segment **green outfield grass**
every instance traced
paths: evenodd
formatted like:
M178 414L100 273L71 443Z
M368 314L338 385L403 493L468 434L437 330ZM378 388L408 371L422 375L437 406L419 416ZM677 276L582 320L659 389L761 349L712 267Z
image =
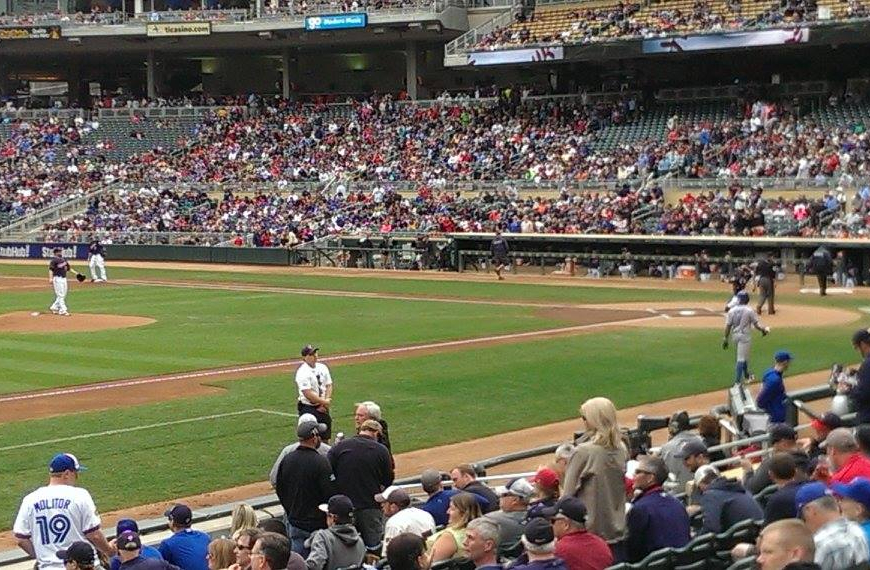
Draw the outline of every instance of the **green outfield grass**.
M69 334L0 334L0 393L66 385L104 379L296 357L300 344L316 342L328 353L556 327L567 323L539 317L532 307L341 297L250 291L229 291L133 285L100 287L91 285L73 290L68 300L72 311L150 316L158 321L150 326L113 331ZM605 395L622 407L727 387L733 375L733 350L721 350L721 330L625 328L566 338L539 340L378 362L334 365L336 430L350 431L353 402L372 398L383 406L398 453L576 417L577 405L590 396ZM91 469L81 478L103 511L264 480L278 450L290 440L295 418L258 412L224 415L257 408L286 413L295 412L295 390L290 373L213 384L223 389L220 393L155 404L0 425L0 485L13 491L0 495L0 509L13 514L23 494L44 482L46 461L57 451L75 452ZM717 292L441 281L275 275L111 268L110 279L172 279L352 291L526 301L586 303L724 300L728 289ZM854 362L849 327L780 329L753 344L753 372L761 373L775 350L785 348L797 355L790 374L827 368L833 361ZM45 291L2 292L0 312L44 310L53 298L48 286ZM778 302L828 305L855 309L870 302L853 297L778 296ZM45 276L43 266L0 265L0 274ZM127 431L131 428L213 415L220 417ZM76 437L116 429L119 433ZM11 514L0 525L9 528Z
M605 394L623 407L729 386L734 353L721 350L717 331L631 329L619 332L537 341L421 357L332 367L336 381L336 430L351 431L353 402L371 398L383 405L396 451L401 452L575 417L579 403L591 396ZM5 425L0 433L0 485L16 492L0 495L0 511L12 513L23 494L44 481L46 460L62 449L77 454L90 469L81 478L103 511L263 480L276 454L290 438L294 419L254 413L8 450L10 446L202 416L259 408L293 413L295 394L289 373L258 378L216 383L227 391L217 395ZM755 371L760 373L772 351L786 346L797 355L791 374L827 367L833 361L852 361L855 353L837 329L795 329L754 343Z

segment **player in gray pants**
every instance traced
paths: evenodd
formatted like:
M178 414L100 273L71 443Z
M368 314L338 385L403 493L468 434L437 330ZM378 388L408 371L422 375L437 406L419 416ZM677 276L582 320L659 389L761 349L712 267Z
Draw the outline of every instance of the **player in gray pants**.
M769 327L762 326L756 313L749 305L749 294L744 291L739 291L736 296L738 304L728 310L723 342L723 349L727 349L729 345L729 339L733 340L737 347L737 353L735 373L735 385L750 378L748 362L751 344L751 336L752 328L759 330L765 337L770 331Z

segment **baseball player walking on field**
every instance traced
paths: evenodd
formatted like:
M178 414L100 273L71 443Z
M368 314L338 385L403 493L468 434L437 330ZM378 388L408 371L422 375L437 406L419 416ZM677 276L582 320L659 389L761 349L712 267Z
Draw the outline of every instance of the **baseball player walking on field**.
M318 422L326 425L327 431L320 438L327 443L331 437L332 419L330 415L330 410L333 387L333 383L330 372L327 366L317 361L319 348L308 344L302 348L301 354L304 362L296 371L295 381L298 389L298 398L297 409L300 416L306 413L314 415Z
M80 471L84 469L73 454L62 453L53 457L49 465L50 479L48 485L35 490L24 498L14 524L13 531L19 545L27 554L36 559L38 570L61 570L65 568L64 563L56 554L77 542L87 540L100 552L109 557L113 554L111 547L100 529L101 521L89 491L75 486Z
M736 296L739 303L728 310L726 317L726 324L722 346L726 350L729 345L729 338L736 343L736 355L735 384L739 384L743 380L751 380L748 363L751 344L751 336L752 328L759 330L765 336L770 333L770 328L762 325L757 314L749 305L749 294L742 290Z
M50 309L52 313L64 316L70 316L65 301L68 290L67 273L71 271L76 274L77 280L83 281L85 276L71 269L69 262L63 257L61 248L54 248L54 255L49 264L49 282L52 286L54 290L56 298Z
M492 241L490 247L492 261L498 280L504 280L502 272L509 264L508 256L509 252L509 247L507 241L502 235L501 230L496 230L494 239Z
M90 244L88 250L88 261L91 277L91 281L96 282L107 282L104 253L105 253L104 247L97 238L94 238Z

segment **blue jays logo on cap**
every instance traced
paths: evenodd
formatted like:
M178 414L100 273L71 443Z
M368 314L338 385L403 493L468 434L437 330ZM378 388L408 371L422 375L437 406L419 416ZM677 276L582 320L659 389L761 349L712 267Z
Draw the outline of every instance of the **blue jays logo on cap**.
M72 471L77 472L87 470L84 466L80 464L76 456L68 453L59 453L53 457L49 465L50 473L61 473L65 471Z

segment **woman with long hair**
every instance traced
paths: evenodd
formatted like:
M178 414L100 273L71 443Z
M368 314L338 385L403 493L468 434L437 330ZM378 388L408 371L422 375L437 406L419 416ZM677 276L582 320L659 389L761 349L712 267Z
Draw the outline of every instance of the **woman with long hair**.
M256 513L252 507L245 503L241 503L233 509L231 519L230 535L234 535L239 530L250 528L257 528L258 523Z
M461 558L467 556L464 546L465 536L467 524L472 520L482 515L479 504L472 494L465 492L461 492L451 497L447 512L448 516L448 522L447 526L427 539L427 546L429 550L429 565L444 560L455 558Z
M426 545L424 539L418 535L411 533L402 533L391 539L387 546L386 555L390 570L422 570L427 567Z
M228 568L236 562L236 557L234 552L235 542L232 540L224 538L217 538L210 542L207 549L207 562L209 570L222 570Z
M598 397L585 401L580 408L581 417L585 423L585 431L568 464L562 494L581 498L588 509L587 529L611 543L622 541L625 529L625 470L629 454L618 425L615 406L609 399Z

